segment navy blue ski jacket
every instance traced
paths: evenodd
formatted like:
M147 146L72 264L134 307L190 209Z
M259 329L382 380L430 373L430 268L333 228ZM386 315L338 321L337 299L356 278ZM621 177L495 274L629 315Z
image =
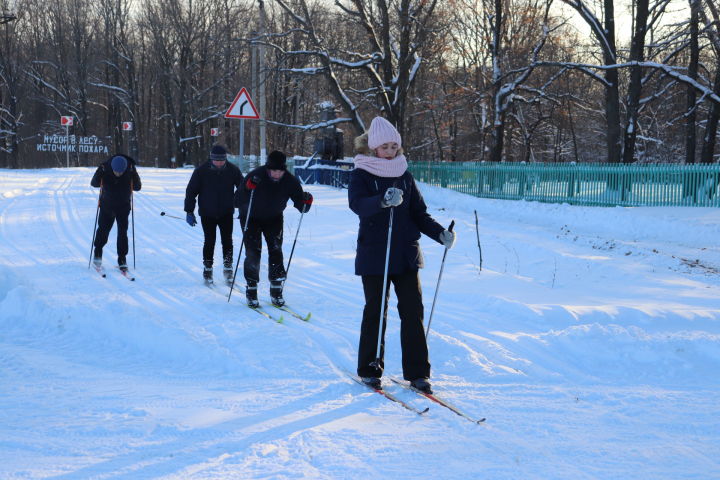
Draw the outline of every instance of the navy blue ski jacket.
M234 197L236 189L241 189L243 182L243 177L238 167L227 161L222 168L215 168L209 160L195 168L187 186L184 204L184 212L193 213L196 205L196 197L198 197L198 212L201 217L221 218L229 214L234 214Z
M388 273L392 275L418 270L423 267L423 258L419 243L421 232L440 243L439 235L445 229L427 213L427 207L411 173L407 170L402 176L395 178L385 178L374 175L367 171L357 168L351 172L348 193L349 206L359 217L359 226L355 267L355 275L383 275L388 235L390 208L381 208L381 201L387 189L391 187L403 189L403 201L399 206L394 207L392 233Z
M289 200L292 200L295 208L302 213L303 209L307 212L311 208L303 203L303 189L298 179L287 170L279 181L273 181L270 177L266 166L260 166L248 173L246 178L251 179L256 176L261 179L255 190L250 218L266 220L282 216ZM245 221L251 192L245 188L241 188L236 192L235 203L240 210L241 223Z

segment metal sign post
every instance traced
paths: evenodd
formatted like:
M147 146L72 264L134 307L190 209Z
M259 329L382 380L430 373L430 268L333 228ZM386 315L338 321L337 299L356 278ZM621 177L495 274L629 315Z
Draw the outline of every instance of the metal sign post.
M244 119L240 118L239 133L239 154L240 160L241 162L244 158Z
M239 151L240 161L242 161L244 157L244 119L259 119L260 117L246 89L243 87L237 95L225 115L225 118L234 118L240 120L239 131Z
M69 145L69 126L70 125L66 124L66 148L67 146L66 153L66 160L67 168L69 168L69 153L70 149Z
M130 144L129 133L126 134L125 132L129 132L133 130L134 126L133 122L126 121L122 123L122 132L124 153L129 155L129 148Z
M66 128L66 139L65 143L66 151L66 165L68 169L70 165L69 158L70 149L69 134L69 126L73 125L74 121L73 116L61 116L60 119L61 127L63 124Z

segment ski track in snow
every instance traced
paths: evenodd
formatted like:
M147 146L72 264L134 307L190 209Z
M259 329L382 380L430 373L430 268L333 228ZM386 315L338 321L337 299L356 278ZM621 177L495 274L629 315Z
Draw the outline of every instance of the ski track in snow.
M115 228L104 251L107 279L87 268L98 194L89 184L94 168L0 171L0 479L121 479L314 478L408 478L420 475L451 479L486 478L720 478L720 246L720 214L714 209L608 209L478 199L428 186L421 186L432 215L444 225L457 220L458 244L448 254L429 340L436 392L470 414L489 418L485 425L475 425L434 404L422 418L353 383L342 371L354 369L363 298L360 280L353 275L357 219L347 206L347 192L323 186L308 186L316 201L304 217L284 294L295 311L313 313L309 324L267 306L283 323L272 322L245 307L242 293L234 291L230 303L217 266L214 289L202 285L202 229L159 213L181 216L185 186L192 170L140 169L144 189L134 195L137 282L128 282L115 268ZM426 267L421 273L427 323L443 251L433 240L422 238ZM385 360L388 374L401 378L398 317L392 296L389 312ZM300 216L290 205L285 214L284 248L287 261ZM428 406L427 400L386 383L391 391L416 406ZM479 272L474 210L479 214L484 269ZM267 300L266 257L263 251L260 295ZM241 233L237 223L233 234L236 255ZM215 266L222 265L218 240ZM236 285L244 285L241 264Z

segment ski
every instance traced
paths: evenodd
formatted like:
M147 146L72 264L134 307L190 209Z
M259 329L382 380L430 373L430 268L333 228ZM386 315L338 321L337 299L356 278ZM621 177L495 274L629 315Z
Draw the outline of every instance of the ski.
M307 315L303 315L294 310L286 305L280 306L276 305L269 301L268 304L277 309L286 312L294 317L307 322L311 319L311 311Z
M394 402L399 404L405 408L417 414L421 415L425 413L429 410L429 407L424 408L426 409L421 410L415 407L400 399L394 395L388 392L381 388L377 389L365 383L358 377L346 371L346 373L349 377L356 382L364 386L372 391L377 393Z
M94 269L102 276L100 277L106 278L106 274L105 269L101 266L97 265L93 265Z
M269 319L281 324L282 324L284 320L282 315L278 318L275 317L266 311L259 307L254 308L249 306L246 303L246 305L249 309L258 313Z
M403 387L429 399L430 400L450 410L460 416L474 423L478 424L483 422L487 419L485 417L478 419L476 419L465 413L458 408L433 394L429 394L415 388L409 384L393 378L390 378L393 382Z
M119 272L120 270L121 275L131 281L135 281L135 277L132 275L130 273L127 269L123 270L118 267Z

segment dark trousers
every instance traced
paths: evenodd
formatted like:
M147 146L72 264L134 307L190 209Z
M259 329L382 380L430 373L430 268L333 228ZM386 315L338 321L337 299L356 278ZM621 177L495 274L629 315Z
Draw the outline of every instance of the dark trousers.
M377 367L369 365L376 360L381 303L383 299L382 291L383 275L362 276L362 280L365 298L358 355L358 375L364 377L381 377L384 369L384 340L390 284L393 284L398 301L397 305L401 322L401 343L403 376L407 381L430 376L429 356L423 324L423 315L424 311L418 271L412 271L397 275L389 275L387 289L383 298L386 305L379 359L381 364Z
M233 225L233 212L219 218L209 217L205 216L201 217L201 222L204 234L203 257L203 264L207 267L213 267L214 252L216 241L216 231L219 227L222 247L223 263L224 267L232 267L233 253L233 243L232 239Z
M269 266L268 277L270 281L281 281L285 279L285 272L282 248L283 236L283 215L269 219L261 219L251 218L244 234L244 243L246 254L244 265L244 276L248 284L255 284L259 283L259 277L262 243L262 239L264 235L268 250L268 262Z
M128 238L127 234L128 226L128 218L130 211L129 207L111 208L101 206L98 218L98 223L94 245L96 257L100 253L107 242L113 223L117 222L117 254L119 263L125 263L128 250Z

